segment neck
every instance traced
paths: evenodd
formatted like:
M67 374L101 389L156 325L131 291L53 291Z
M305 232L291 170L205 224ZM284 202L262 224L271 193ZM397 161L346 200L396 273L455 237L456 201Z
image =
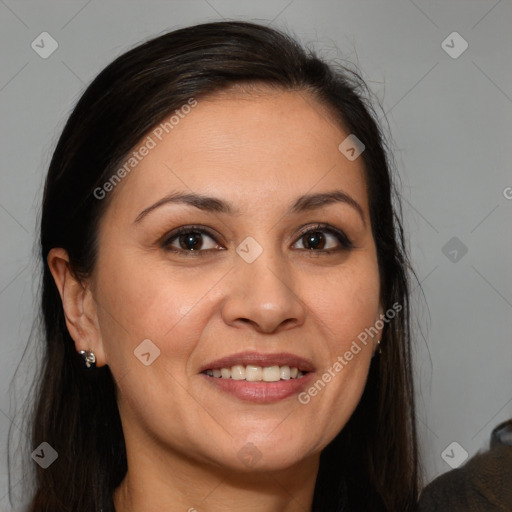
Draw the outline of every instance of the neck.
M232 471L186 459L178 454L162 453L162 451L141 449L130 450L127 444L128 470L124 480L114 493L113 497L116 512L160 512L164 510L170 512L227 512L243 510L249 512L309 512L311 508L319 461L318 455L302 460L292 467L275 471Z

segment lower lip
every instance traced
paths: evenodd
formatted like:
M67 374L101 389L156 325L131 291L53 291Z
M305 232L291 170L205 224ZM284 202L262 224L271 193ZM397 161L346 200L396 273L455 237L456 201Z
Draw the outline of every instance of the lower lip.
M313 378L314 372L309 372L299 379L282 380L274 382L262 382L264 381L249 382L245 380L239 380L211 377L205 374L201 374L209 383L215 386L219 389L232 395L241 400L259 403L270 403L285 399L298 394L308 386Z

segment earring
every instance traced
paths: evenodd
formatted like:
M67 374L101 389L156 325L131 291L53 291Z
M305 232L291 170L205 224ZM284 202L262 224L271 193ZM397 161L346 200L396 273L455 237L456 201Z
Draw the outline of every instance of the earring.
M380 343L381 345L381 340L378 340L377 343L377 348L378 346L377 350L379 354L382 354L382 349Z
M89 368L92 366L90 365L96 363L96 358L94 353L95 352L82 350L78 352L84 359L86 367Z

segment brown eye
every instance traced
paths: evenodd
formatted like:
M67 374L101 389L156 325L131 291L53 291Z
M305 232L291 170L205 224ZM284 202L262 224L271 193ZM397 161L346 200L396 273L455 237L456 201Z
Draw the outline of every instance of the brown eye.
M202 256L205 252L216 249L223 249L216 241L212 235L203 228L196 228L192 226L180 228L166 235L161 245L166 251L178 253L187 256Z
M297 243L301 241L305 247L304 250L315 252L324 252L328 253L353 248L353 245L351 241L343 232L331 227L324 225L320 225L312 228L303 233ZM336 242L338 245L336 248Z
M302 237L302 240L307 249L324 249L326 242L326 236L322 232L318 231L311 231Z
M178 235L178 241L181 249L188 250L198 250L202 248L203 242L201 238L203 235L198 232L188 232L190 233Z

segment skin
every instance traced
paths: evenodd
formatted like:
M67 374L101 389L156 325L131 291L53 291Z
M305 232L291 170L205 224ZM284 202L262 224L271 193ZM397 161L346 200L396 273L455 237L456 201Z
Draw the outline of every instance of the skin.
M190 511L231 511L286 512L310 510L321 451L345 425L361 398L379 332L307 405L300 404L296 395L275 403L261 404L243 401L219 390L199 374L200 367L213 359L250 349L265 353L290 352L311 360L319 379L365 328L372 326L382 312L376 251L370 224L369 209L362 157L350 162L337 148L348 135L306 92L280 92L263 89L258 94L232 91L202 99L114 190L112 201L100 223L98 260L92 276L82 283L70 273L66 251L54 248L47 259L62 298L68 328L78 350L93 350L99 366L109 365L117 384L119 408L127 447L128 474L113 496L117 512ZM140 212L173 191L200 193L229 201L241 211L239 215L206 212L185 204L165 204L134 223ZM350 205L339 202L297 214L287 213L288 207L300 195L341 189L359 203L364 218ZM188 247L175 238L171 243L180 254L167 251L160 245L166 233L195 223L211 229L216 236L202 235L203 257L184 254ZM355 247L346 250L334 236L320 228L326 247L340 250L324 255L302 238L301 230L322 221L345 232ZM264 251L253 263L246 263L235 250L248 235L254 238ZM160 356L147 367L134 355L135 348L147 338L159 348ZM257 462L248 466L238 455L250 442Z

